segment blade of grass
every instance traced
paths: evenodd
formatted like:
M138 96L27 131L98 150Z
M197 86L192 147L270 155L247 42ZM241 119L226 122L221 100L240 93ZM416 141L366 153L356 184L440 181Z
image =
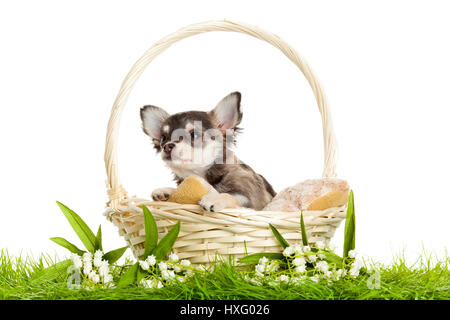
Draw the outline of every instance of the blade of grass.
M172 248L178 236L180 229L180 222L178 221L176 225L162 238L152 253L156 258L157 259L163 259L168 253Z
M265 257L270 260L276 259L283 260L284 256L280 253L257 253L249 255L248 255L238 260L239 263L250 264L258 264L260 259L263 257Z
M114 264L125 252L128 248L128 246L124 246L126 247L119 248L108 252L103 255L103 259L109 262L110 265Z
M35 274L32 278L32 282L36 284L45 282L54 281L59 279L63 279L67 274L67 269L74 263L69 259L62 261L51 266Z
M303 217L303 213L301 213L300 223L301 229L302 238L302 242L304 246L308 246L308 240L305 226Z
M143 259L147 258L150 253L156 248L158 240L158 231L155 219L154 218L149 209L144 205L142 207L144 216L145 236L145 248L143 256Z
M101 225L99 225L99 226L96 237L96 244L95 246L96 250L100 250L103 251L102 244L102 236Z
M283 248L283 249L291 245L283 238L283 237L275 227L271 224L269 224L270 227L275 237Z
M344 235L344 241L343 256L344 260L348 255L348 253L351 249L352 251L355 247L355 219L354 198L353 191L351 190L350 192L347 209L345 226Z
M139 269L139 263L137 262L131 266L122 276L119 281L117 286L118 288L122 288L130 285L136 282L138 269Z
M69 208L63 204L57 201L57 203L63 213L66 217L72 227L84 245L85 245L86 249L92 253L96 252L95 251L96 238L93 232L81 218L81 217Z
M50 240L67 249L71 252L80 255L82 255L86 252L80 249L76 246L65 239L60 237L52 237L54 238L50 238Z

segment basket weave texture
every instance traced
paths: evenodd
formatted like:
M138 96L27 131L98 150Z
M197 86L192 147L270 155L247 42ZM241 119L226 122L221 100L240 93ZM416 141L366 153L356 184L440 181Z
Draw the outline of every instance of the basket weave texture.
M307 79L314 93L322 121L324 141L324 164L323 177L335 177L337 145L327 101L319 81L306 62L297 52L278 36L253 26L225 20L194 24L183 28L155 43L134 65L124 80L114 103L108 125L105 152L105 162L107 174L107 187L109 199L105 214L119 229L119 233L128 243L135 257L138 258L143 254L145 237L144 220L141 205L148 206L156 220L160 238L179 220L181 223L180 233L173 249L181 259L190 259L192 263L208 263L218 255L239 258L247 254L262 252L279 252L280 248L267 224L273 224L287 240L293 244L302 242L299 224L300 212L290 212L258 211L243 208L237 209L227 209L220 212L206 212L198 205L190 205L167 202L157 202L127 196L127 193L119 181L117 161L117 144L121 115L131 89L148 64L158 55L175 42L194 35L214 31L227 31L243 33L265 41L277 48L296 65ZM319 241L329 242L337 228L345 217L346 206L317 211L303 211L304 219L309 242L313 244Z

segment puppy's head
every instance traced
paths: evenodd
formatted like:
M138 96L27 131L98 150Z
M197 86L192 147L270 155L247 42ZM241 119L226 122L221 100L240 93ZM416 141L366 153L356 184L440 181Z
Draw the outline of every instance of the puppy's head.
M225 149L230 143L234 143L235 132L238 130L237 125L241 122L242 116L240 103L242 95L238 92L233 92L221 100L211 112L193 111L183 112L171 115L159 107L149 105L141 108L141 112L142 126L145 133L152 139L154 146L158 152L161 152L161 157L166 164L173 169L182 170L193 170L209 166L219 159L223 160L223 153Z

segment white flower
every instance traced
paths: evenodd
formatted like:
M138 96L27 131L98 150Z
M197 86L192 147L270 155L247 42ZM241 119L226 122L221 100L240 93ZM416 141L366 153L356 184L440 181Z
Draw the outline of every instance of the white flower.
M100 267L108 268L109 266L109 262L106 260L102 260L100 264Z
M262 265L266 265L268 263L268 259L265 257L263 257L259 259L259 264Z
M173 269L175 273L176 271L178 273L182 271L180 270L182 270L180 266L176 265L173 265Z
M279 267L280 267L278 262L274 260L275 261L273 261L267 266L266 267L266 271L269 272L274 272L278 271Z
M152 289L153 288L158 288L158 289L163 287L164 286L161 281L160 281L156 279L151 279L149 280L144 280L140 283L143 287Z
M360 270L362 266L360 261L359 260L355 260L353 263L351 268L348 273L351 276L355 278L359 276Z
M359 276L359 269L357 268L352 267L349 271L349 275L355 278Z
M195 272L191 269L187 269L185 272L185 276L187 277L191 277L194 273Z
M143 270L147 270L149 269L149 265L147 261L139 261L140 266Z
M92 261L92 254L89 252L85 252L82 257L83 262L86 263L91 263Z
M161 273L162 278L166 280L171 280L175 278L175 274L173 270L163 270Z
M263 274L265 272L266 266L264 265L259 264L255 266L255 271L258 273Z
M150 267L151 266L152 266L156 264L156 257L153 255L149 255L146 260L146 261Z
M109 266L102 263L100 266L98 271L101 276L104 277L109 274Z
M79 255L75 254L72 253L71 257L72 263L73 261L74 266L76 269L80 269L81 268L83 264L81 259Z
M256 278L252 278L251 280L250 278L250 282L255 285L260 286L263 284L258 280Z
M309 253L311 250L310 246L303 246L303 253Z
M339 280L343 275L343 269L338 269L336 272L336 280Z
M358 253L354 250L350 250L348 253L348 256L353 259L356 258L357 254Z
M324 250L326 246L324 241L318 241L316 244L317 249L322 250Z
M94 257L93 262L94 266L96 267L100 267L102 260L100 256L100 258L96 257Z
M352 265L352 268L359 269L357 270L361 269L362 265L361 261L359 260L355 260Z
M303 283L303 282L305 278L304 276L300 276L299 278L298 276L296 277L291 278L290 282L295 285L297 285L301 283Z
M174 262L178 262L179 260L179 258L177 254L173 253L172 252L169 256L169 261Z
M326 255L324 254L317 254L317 257L320 259L325 259L326 257Z
M320 261L316 264L315 268L320 271L324 273L326 273L328 271L329 267L327 262L325 261Z
M290 276L285 275L281 275L278 277L278 281L281 282L288 283L290 278L288 277Z
M95 284L96 283L100 282L100 277L97 273L93 278L92 280Z
M99 259L102 259L103 257L103 252L100 250L96 250L94 254L94 260L95 258Z
M294 245L294 249L296 257L298 255L302 255L303 253L303 247L299 245Z
M83 273L86 275L89 275L92 270L92 264L90 263L86 263L85 261L83 269Z
M163 262L159 262L158 265L159 269L162 271L168 270L167 269L167 263Z
M331 279L333 275L332 271L328 271L324 272L324 274L325 278L330 279Z
M295 254L295 249L293 248L295 247L289 246L285 248L283 252L283 255L287 257L291 256Z
M317 255L313 254L310 254L306 256L306 258L309 262L313 263L317 261Z
M315 276L311 276L309 279L312 281L317 283L318 281L319 283L319 279L318 275L313 275Z
M105 283L109 283L113 282L113 278L112 275L108 274L105 274L103 278L103 282Z
M191 265L191 262L188 260L184 259L180 261L180 264L185 267L187 267Z
M98 283L100 281L100 277L99 276L95 271L91 271L88 276L90 280L94 283Z
M300 265L295 268L295 272L300 273L304 273L306 270L306 265Z
M156 283L155 287L159 289L160 288L164 287L164 286L161 281L157 280L156 281L155 279Z
M306 259L303 257L298 257L296 258L292 261L293 265L297 267L300 266L304 266L306 263Z
M333 244L329 244L328 246L328 250L332 251L333 253L334 251L336 248L337 247Z

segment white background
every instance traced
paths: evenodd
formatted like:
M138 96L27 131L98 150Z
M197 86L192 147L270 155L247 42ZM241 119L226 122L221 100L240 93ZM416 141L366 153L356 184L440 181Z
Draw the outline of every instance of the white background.
M448 232L450 221L449 198L450 76L449 7L445 1L271 1L76 1L1 1L0 7L0 246L15 255L43 252L63 256L67 252L47 239L53 236L61 236L81 245L54 201L59 200L78 212L94 230L102 223L105 250L124 245L114 226L101 215L107 200L103 157L106 126L112 104L122 81L134 62L157 40L185 25L206 20L227 18L253 24L279 35L302 54L319 77L328 96L340 150L338 177L348 180L355 193L357 228L357 250L377 261L388 262L403 249L410 263L425 249L442 257L450 243ZM242 94L244 132L239 139L237 155L272 183L277 191L308 178L320 178L323 158L321 121L311 90L300 71L276 49L263 42L241 34L216 32L187 39L174 45L149 66L132 91L122 119L119 148L120 175L130 195L147 197L154 188L172 184L171 177L140 128L139 107L153 103L173 113L191 109L209 110L225 95L238 89ZM337 231L333 242L340 247L343 237L343 225Z

